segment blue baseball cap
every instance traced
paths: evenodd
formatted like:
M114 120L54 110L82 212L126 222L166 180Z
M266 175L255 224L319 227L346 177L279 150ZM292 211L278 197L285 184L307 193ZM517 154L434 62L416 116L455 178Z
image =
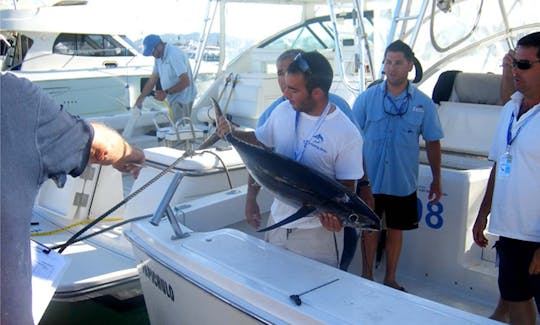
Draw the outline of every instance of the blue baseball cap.
M160 43L161 43L161 38L157 35L153 34L149 34L151 35L146 36L143 41L143 48L144 46L143 55L146 56L151 56L156 46Z

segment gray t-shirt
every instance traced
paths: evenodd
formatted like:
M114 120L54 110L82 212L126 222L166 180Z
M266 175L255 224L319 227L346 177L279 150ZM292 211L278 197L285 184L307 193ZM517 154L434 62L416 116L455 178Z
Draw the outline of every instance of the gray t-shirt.
M31 312L31 274L29 234L33 204L40 185L48 178L60 180L69 174L75 177L81 174L87 164L93 136L93 128L83 120L59 109L59 105L43 90L25 79L18 78L11 74L0 74L0 118L1 126L0 171L1 194L0 236L1 302L0 306L1 316L0 324L33 324Z

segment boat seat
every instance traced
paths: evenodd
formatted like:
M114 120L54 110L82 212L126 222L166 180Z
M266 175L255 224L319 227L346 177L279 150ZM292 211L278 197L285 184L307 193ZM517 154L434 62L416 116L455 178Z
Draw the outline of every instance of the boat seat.
M487 73L466 73L456 70L442 72L437 82L434 87L432 97L433 101L438 105L441 101L493 105L503 105L500 93L500 89L502 76L497 74Z
M439 116L444 133L444 137L441 141L441 146L444 151L482 156L487 156L489 151L502 106L502 101L500 97L500 85L502 76L494 74L468 73L453 70L441 73L434 88L432 98L438 106Z

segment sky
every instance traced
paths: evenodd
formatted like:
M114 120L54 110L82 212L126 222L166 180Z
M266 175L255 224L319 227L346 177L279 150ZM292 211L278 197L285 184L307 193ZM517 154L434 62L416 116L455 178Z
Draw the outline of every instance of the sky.
M87 6L97 8L118 14L118 24L131 32L126 35L133 39L140 39L150 33L161 34L171 33L176 34L185 34L202 30L207 9L208 1L204 0L88 0ZM299 21L301 12L298 6L285 5L228 3L226 6L227 28L227 35L257 40L263 39L279 30ZM40 6L53 3L60 0L0 0L0 8L12 8L15 2L18 9L30 6ZM213 27L213 31L218 31L219 25L219 10Z
M149 33L162 34L168 33L183 34L202 31L204 20L206 16L208 1L199 0L93 0L88 3L97 6L103 6L119 13L127 13L120 19L119 23L126 24L133 32L127 36L134 39L142 38ZM262 39L272 34L276 31L299 21L300 15L300 10L289 7L283 11L283 5L243 4L233 3L226 6L227 28L227 35L258 40ZM218 19L213 23L213 30L218 32L219 24L219 9L216 15Z

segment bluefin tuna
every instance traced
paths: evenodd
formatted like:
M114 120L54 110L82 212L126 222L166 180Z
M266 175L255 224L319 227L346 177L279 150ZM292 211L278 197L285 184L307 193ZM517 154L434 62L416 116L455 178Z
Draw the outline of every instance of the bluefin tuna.
M297 212L283 220L269 227L259 230L259 232L267 231L287 224L313 213L328 212L337 216L343 225L368 230L381 230L381 220L364 201L342 184L320 172L283 155L274 152L266 148L245 142L228 133L224 137L236 150L239 154L251 176L260 184L281 200L290 204L300 206ZM223 115L218 103L212 99L217 118Z

